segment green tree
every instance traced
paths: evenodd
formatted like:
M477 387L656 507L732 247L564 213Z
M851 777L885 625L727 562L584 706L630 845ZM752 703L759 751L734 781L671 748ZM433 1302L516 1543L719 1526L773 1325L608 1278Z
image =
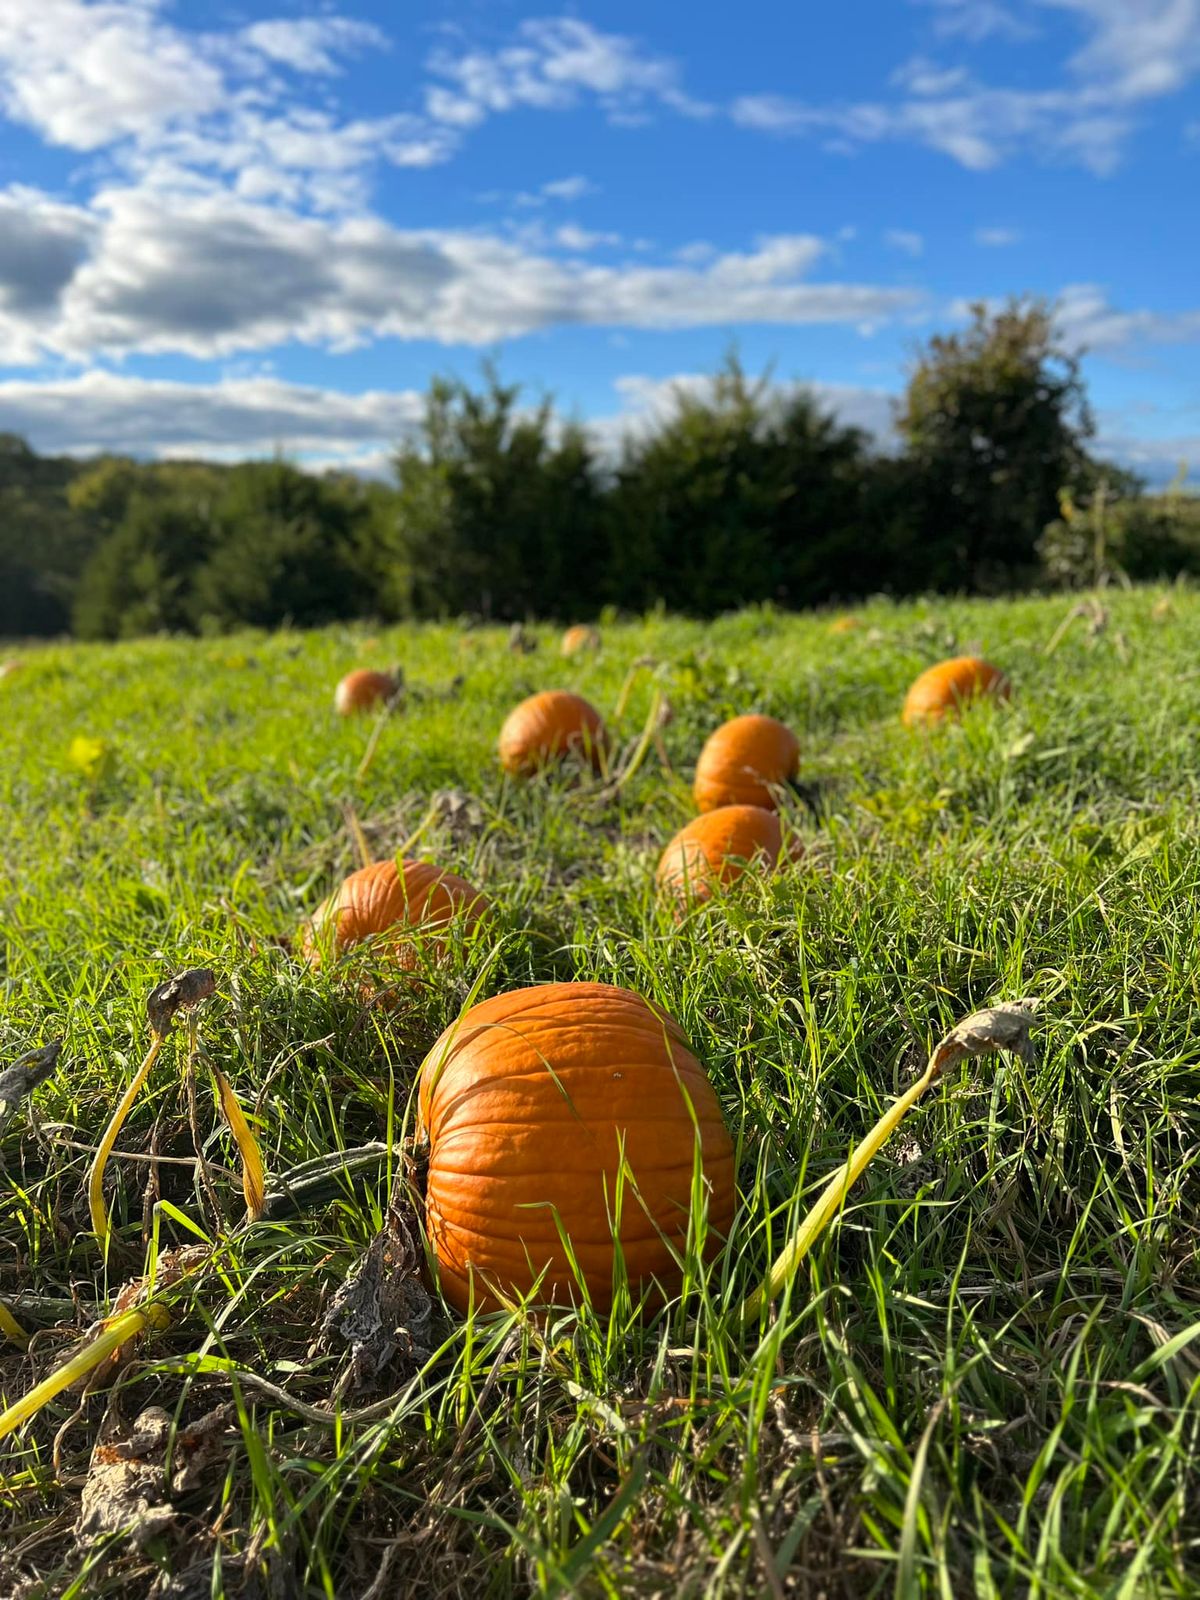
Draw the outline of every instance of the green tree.
M503 385L489 367L484 387L476 393L459 381L434 380L419 435L399 449L394 462L397 486L392 527L379 530L375 558L385 601L393 611L428 614L469 612L502 619L584 613L598 604L604 556L602 509L591 445L579 427L556 427L549 400L530 411L519 408L520 387Z
M1095 429L1076 357L1057 336L1052 308L1040 300L1014 300L998 312L976 303L964 332L934 336L915 361L896 420L911 471L910 493L920 509L921 539L916 561L922 587L989 589L1029 576L1036 567L1036 544L1045 525L1057 515L1059 489L1090 486L1097 473L1086 446Z
M370 610L370 591L364 568L363 538L369 515L369 490L352 481L319 478L282 461L241 465L226 474L213 515L212 536L206 557L193 576L190 615L194 625L223 628L245 625L272 627L287 622L300 626L315 626Z
M775 390L767 374L752 382L733 356L701 393L678 387L670 414L652 431L625 440L611 505L612 570L618 601L641 609L660 600L673 609L710 614L758 599L799 606L862 590L862 549L873 540L865 524L871 468L861 433L836 422L805 389Z
M158 631L192 631L194 624L193 576L210 554L213 532L209 505L184 492L164 493L140 488L134 491L120 523L98 548L83 572L74 606L74 630L83 638L125 638Z

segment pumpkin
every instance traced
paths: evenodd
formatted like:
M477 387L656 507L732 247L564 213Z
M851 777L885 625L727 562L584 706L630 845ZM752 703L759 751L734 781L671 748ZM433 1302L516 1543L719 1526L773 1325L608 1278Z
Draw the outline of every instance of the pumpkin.
M418 1131L428 1142L426 1222L444 1296L456 1308L496 1309L503 1296L536 1294L545 1303L568 1303L581 1292L562 1239L565 1234L592 1304L600 1311L611 1307L616 1231L632 1290L656 1284L663 1295L678 1292L682 1276L671 1247L681 1254L687 1237L697 1136L714 1249L730 1229L735 1207L734 1152L713 1087L674 1020L633 992L597 983L565 981L506 992L467 1009L435 1043L418 1072ZM623 1163L627 1174L618 1225L611 1223Z
M323 903L302 932L302 949L311 966L320 967L326 954L341 954L373 936L388 935L381 943L399 966L412 971L419 963L412 936L444 926L460 914L468 931L490 910L490 901L464 879L424 861L387 859L364 867L347 877L337 892Z
M388 701L395 695L398 686L395 680L387 674L367 669L359 669L349 673L338 683L335 694L335 708L338 714L347 716L373 709L382 702Z
M733 718L710 735L703 748L696 766L693 793L697 807L702 813L728 805L750 805L776 810L778 790L797 773L800 747L795 735L781 722L768 716L752 714Z
M777 813L755 805L731 805L714 809L694 819L675 835L661 857L656 874L659 888L680 900L709 900L717 886L729 886L738 879L750 864L775 869L781 852L781 828Z
M834 619L828 624L827 631L833 635L846 635L858 629L861 625L858 618L848 615Z
M964 656L943 661L920 674L910 687L904 703L901 720L909 726L938 721L947 715L956 716L967 703L981 695L1003 700L1010 696L1010 685L1004 674L986 661L976 657Z
M506 718L499 735L499 755L504 770L515 775L527 775L555 761L568 757L583 758L597 769L606 743L606 732L601 716L587 700L569 691L553 690L538 693L521 702Z
M566 630L561 641L561 655L568 657L586 650L598 650L601 643L600 633L594 628L585 624L576 624Z

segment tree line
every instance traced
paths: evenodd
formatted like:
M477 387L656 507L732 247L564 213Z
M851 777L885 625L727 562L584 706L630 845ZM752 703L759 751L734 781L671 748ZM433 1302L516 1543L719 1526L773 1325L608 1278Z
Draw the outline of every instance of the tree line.
M106 458L84 463L38 457L19 438L0 438L0 635L74 632L85 639L324 623L345 618L395 619L463 615L500 620L589 617L608 607L640 612L655 605L701 617L762 600L797 609L877 592L996 592L1046 582L1062 585L1200 571L1200 502L1143 495L1133 477L1092 454L1094 427L1077 361L1057 340L1051 307L1017 300L997 312L976 306L966 329L934 337L916 357L895 416L896 448L885 449L829 414L809 392L751 379L732 357L702 392L680 391L664 417L630 434L609 457L582 426L562 423L548 401L532 409L490 369L480 385L435 380L418 433L397 449L390 483L306 472L282 460L228 466Z

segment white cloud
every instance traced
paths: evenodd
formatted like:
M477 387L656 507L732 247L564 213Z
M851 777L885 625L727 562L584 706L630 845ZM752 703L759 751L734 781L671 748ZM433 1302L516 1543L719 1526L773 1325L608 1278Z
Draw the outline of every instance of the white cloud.
M87 255L60 268L59 293L23 319L11 306L7 312L9 340L77 360L134 353L181 353L204 359L300 341L338 350L384 336L478 345L563 325L665 328L740 324L875 323L911 309L921 297L913 290L809 280L828 248L814 235L768 236L747 251L716 254L703 263L601 265L547 255L495 235L451 230L400 230L370 214L327 220L205 188L161 194L145 186L102 191L88 213ZM557 237L563 248L582 249L613 240L580 230ZM29 278L18 262L15 280Z
M577 174L566 178L545 183L541 187L541 193L547 198L565 201L574 201L596 192L596 186L586 177Z
M942 152L970 170L983 172L1022 152L1082 166L1101 176L1115 170L1145 103L1181 91L1200 71L1200 0L1034 0L1039 6L1072 12L1087 31L1086 43L1067 60L1061 80L1047 87L997 87L980 81L959 63L948 67L919 56L901 66L891 80L902 92L899 98L831 105L801 101L770 92L741 96L728 108L735 124L782 136L826 134L832 148L849 152L865 144L888 140L913 141ZM1007 31L1022 21L1007 9L970 0L931 0L941 13L942 30L976 39Z
M1109 353L1148 344L1177 344L1200 340L1200 309L1167 313L1145 309L1123 311L1111 306L1104 290L1096 285L1079 284L1066 287L1058 298L1058 323L1065 337L1073 344L1086 350Z
M961 37L975 43L994 37L1023 42L1037 31L1009 8L992 0L918 0L922 4L932 6L937 13L934 23L935 32L942 37Z
M521 109L566 110L589 98L598 102L612 121L630 122L657 104L687 116L707 116L712 110L683 92L676 64L663 57L644 53L635 41L621 35L603 32L576 18L560 16L523 22L517 32L517 42L499 49L438 50L430 59L429 70L437 81L426 90L426 110L431 118L459 130L474 128L489 116Z
M302 73L331 75L341 71L340 56L369 49L380 50L387 48L387 38L379 29L368 23L336 16L268 20L253 24L243 30L240 36L250 47L268 59Z
M885 242L891 249L914 258L918 258L923 255L925 244L924 237L915 231L899 229L888 229L884 236Z
M37 129L55 143L86 152L214 111L221 103L224 87L221 71L205 54L198 39L189 39L160 21L155 0L108 0L88 5L81 0L5 0L0 9L0 95L8 115Z
M1019 244L1023 236L1019 230L1007 227L993 226L991 227L981 227L975 230L974 239L977 244L986 248L1003 248Z
M240 458L269 454L277 449L329 461L374 454L398 440L420 420L424 397L412 391L348 393L287 383L271 378L228 379L210 385L136 378L95 370L74 377L48 380L9 380L0 382L0 432L20 433L41 453L88 454L106 452L144 456L186 455L199 457Z

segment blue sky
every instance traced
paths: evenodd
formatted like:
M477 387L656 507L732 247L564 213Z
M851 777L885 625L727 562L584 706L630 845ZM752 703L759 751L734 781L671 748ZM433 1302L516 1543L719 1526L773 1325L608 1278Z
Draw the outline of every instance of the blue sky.
M230 456L283 448L307 461L375 467L419 412L421 391L436 372L476 376L484 356L611 438L666 405L673 383L699 385L735 341L747 366L813 385L841 416L882 433L916 345L961 321L966 302L1032 290L1057 301L1063 335L1083 356L1104 448L1161 482L1186 458L1200 479L1200 0L841 0L841 4L591 4L568 10L496 0L300 7L261 0L3 0L0 4L0 429L24 433L38 449Z

